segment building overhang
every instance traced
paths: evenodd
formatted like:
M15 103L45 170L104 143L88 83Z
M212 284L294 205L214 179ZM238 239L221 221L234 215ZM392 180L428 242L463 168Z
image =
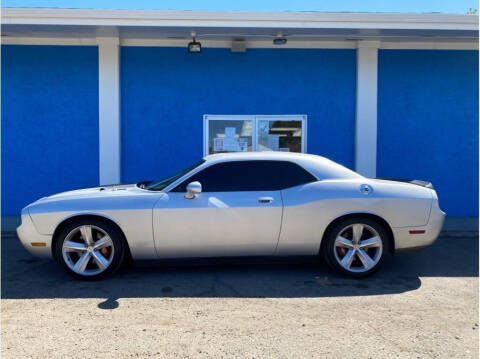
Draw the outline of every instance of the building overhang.
M344 48L357 47L358 41L372 41L380 43L379 47L392 48L478 48L478 15L449 14L351 13L293 12L198 11L146 10L105 10L26 8L3 8L1 17L2 21L2 43L40 43L45 42L94 44L99 36L117 36L122 45L185 46L193 31L205 47L230 47L232 40L244 40L249 47L270 47L272 39L280 33L288 39L287 47L337 47Z

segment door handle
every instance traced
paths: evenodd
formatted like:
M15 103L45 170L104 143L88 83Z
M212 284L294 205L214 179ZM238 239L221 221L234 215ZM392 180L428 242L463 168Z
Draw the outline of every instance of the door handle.
M273 202L273 198L271 197L260 197L259 199L258 197L258 202L261 203L265 204L267 203L271 203Z

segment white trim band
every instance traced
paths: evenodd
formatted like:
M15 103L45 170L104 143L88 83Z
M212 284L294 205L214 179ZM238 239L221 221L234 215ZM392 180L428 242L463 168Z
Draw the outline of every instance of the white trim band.
M352 49L357 48L357 40L340 40L336 41L322 40L300 41L302 40L289 40L286 45L281 46L273 45L272 41L258 40L246 40L246 46L247 50L257 48L294 49ZM379 49L416 49L420 50L425 49L448 50L478 50L479 46L478 41L451 42L441 41L381 41L379 45ZM74 37L2 37L2 44L9 45L72 45L95 46L99 43L96 38ZM120 46L142 46L165 47L186 47L190 40L168 39L149 39L127 38L120 38ZM231 48L233 42L224 40L201 40L202 48Z
M443 30L465 30L478 31L478 15L450 14L413 14L391 13L344 13L322 12L265 12L229 11L125 10L85 9L35 8L3 8L1 16L3 24L67 25L122 26L192 26L196 27L281 28L345 28L368 29L420 29Z

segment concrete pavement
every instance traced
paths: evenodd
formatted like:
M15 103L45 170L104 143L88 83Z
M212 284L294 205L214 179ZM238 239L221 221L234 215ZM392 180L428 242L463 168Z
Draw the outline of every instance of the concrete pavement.
M338 276L320 263L311 259L193 261L142 263L105 281L85 282L72 280L54 261L33 259L12 235L2 237L2 358L59 358L68 357L129 358L134 357L227 358L413 358L478 358L478 238L467 234L462 237L442 237L431 247L421 251L394 257L375 276L362 280L353 280Z

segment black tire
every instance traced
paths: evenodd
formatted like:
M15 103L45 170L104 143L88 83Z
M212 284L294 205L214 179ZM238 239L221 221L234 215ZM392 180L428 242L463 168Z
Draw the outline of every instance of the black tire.
M116 228L108 223L101 220L85 218L87 219L80 219L65 226L60 233L54 249L56 259L65 269L70 275L77 279L86 280L95 280L102 279L116 272L122 265L126 256L126 246L123 237ZM97 227L106 233L111 238L113 249L111 255L112 257L108 267L98 274L82 275L72 270L66 262L62 251L64 242L69 234L76 230L82 226L92 226Z
M322 247L322 255L327 264L334 270L343 275L354 278L362 278L370 275L377 271L382 265L386 257L390 254L389 245L388 234L383 225L373 219L362 217L357 217L353 218L349 218L336 224L336 225L329 230L324 239L325 242ZM353 270L348 270L339 263L339 255L336 255L335 240L340 233L353 224L360 224L373 228L378 234L382 244L381 254L379 254L378 260L374 266L367 270L358 272ZM360 261L358 257L354 260Z

